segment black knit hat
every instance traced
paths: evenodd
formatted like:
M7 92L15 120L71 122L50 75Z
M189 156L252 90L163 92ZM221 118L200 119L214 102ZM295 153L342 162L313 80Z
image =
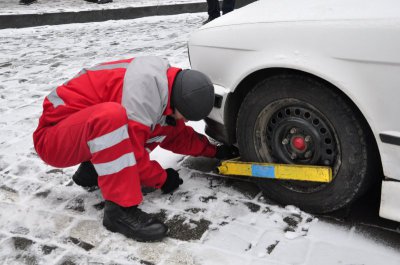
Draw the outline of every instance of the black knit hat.
M174 81L171 100L172 106L178 110L187 120L197 121L205 118L212 110L214 103L214 88L212 82L207 76L200 72L195 70L182 70L177 75Z

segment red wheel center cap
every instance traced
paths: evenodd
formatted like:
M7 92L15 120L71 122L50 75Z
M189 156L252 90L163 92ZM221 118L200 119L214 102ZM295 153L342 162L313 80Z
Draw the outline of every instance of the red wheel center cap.
M305 141L303 137L294 137L292 140L292 145L297 149L301 151L302 151L306 148Z

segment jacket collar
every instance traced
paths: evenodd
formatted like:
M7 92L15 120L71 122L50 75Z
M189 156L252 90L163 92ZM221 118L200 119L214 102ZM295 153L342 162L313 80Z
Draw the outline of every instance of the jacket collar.
M172 107L171 106L171 97L173 84L175 80L177 74L182 70L181 68L171 67L167 69L168 88L168 100L167 105L163 113L163 115L167 116L173 114L174 111Z

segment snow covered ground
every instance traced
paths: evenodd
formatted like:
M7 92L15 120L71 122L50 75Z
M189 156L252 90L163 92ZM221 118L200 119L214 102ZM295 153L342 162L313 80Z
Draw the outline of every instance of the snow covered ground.
M103 4L98 4L87 2L83 0L39 0L35 3L31 5L19 5L19 0L0 0L0 15L9 14L28 14L47 13L70 12L86 11L91 10L111 9L132 7L151 6L178 4L201 2L206 2L206 0L136 0L115 0L111 3Z
M169 59L172 65L180 67L189 67L186 44L190 32L197 29L206 17L206 13L144 18L132 20L0 30L0 264L202 264L275 265L298 264L318 265L341 264L380 264L391 265L400 264L400 254L385 244L363 236L352 227L341 227L323 222L293 206L280 207L270 202L261 195L256 187L249 183L223 179L213 175L212 170L218 161L202 158L187 158L161 150L152 153L152 158L160 161L162 165L178 169L185 182L174 195L163 195L158 191L148 193L141 208L155 214L170 226L170 236L159 243L139 243L120 235L109 232L101 226L103 205L100 191L87 192L71 182L71 176L76 168L58 169L46 165L36 156L32 142L32 135L40 115L43 98L55 87L76 74L82 68L106 61L144 55L158 55ZM203 131L204 123L192 123L197 130Z

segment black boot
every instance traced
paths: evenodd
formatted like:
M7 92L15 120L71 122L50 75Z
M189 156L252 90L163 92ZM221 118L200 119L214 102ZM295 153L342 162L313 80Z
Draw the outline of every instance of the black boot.
M38 0L20 0L19 3L19 4L24 5L29 5L37 1Z
M114 1L112 0L85 0L85 1L94 3L101 4L110 3Z
M100 4L104 4L113 2L113 0L98 0L98 2L96 3Z
M165 237L168 230L168 228L165 224L142 211L137 206L127 207L122 207L110 201L106 201L105 203L103 225L109 230L113 232L117 232L141 242L156 241L160 240Z
M207 20L203 21L202 24L204 25L208 23L217 18L219 17L211 17L209 16Z
M76 184L85 188L89 188L91 190L96 189L94 188L98 186L98 175L93 165L90 161L86 161L86 162L81 163L79 167L75 173L72 178L73 180Z

